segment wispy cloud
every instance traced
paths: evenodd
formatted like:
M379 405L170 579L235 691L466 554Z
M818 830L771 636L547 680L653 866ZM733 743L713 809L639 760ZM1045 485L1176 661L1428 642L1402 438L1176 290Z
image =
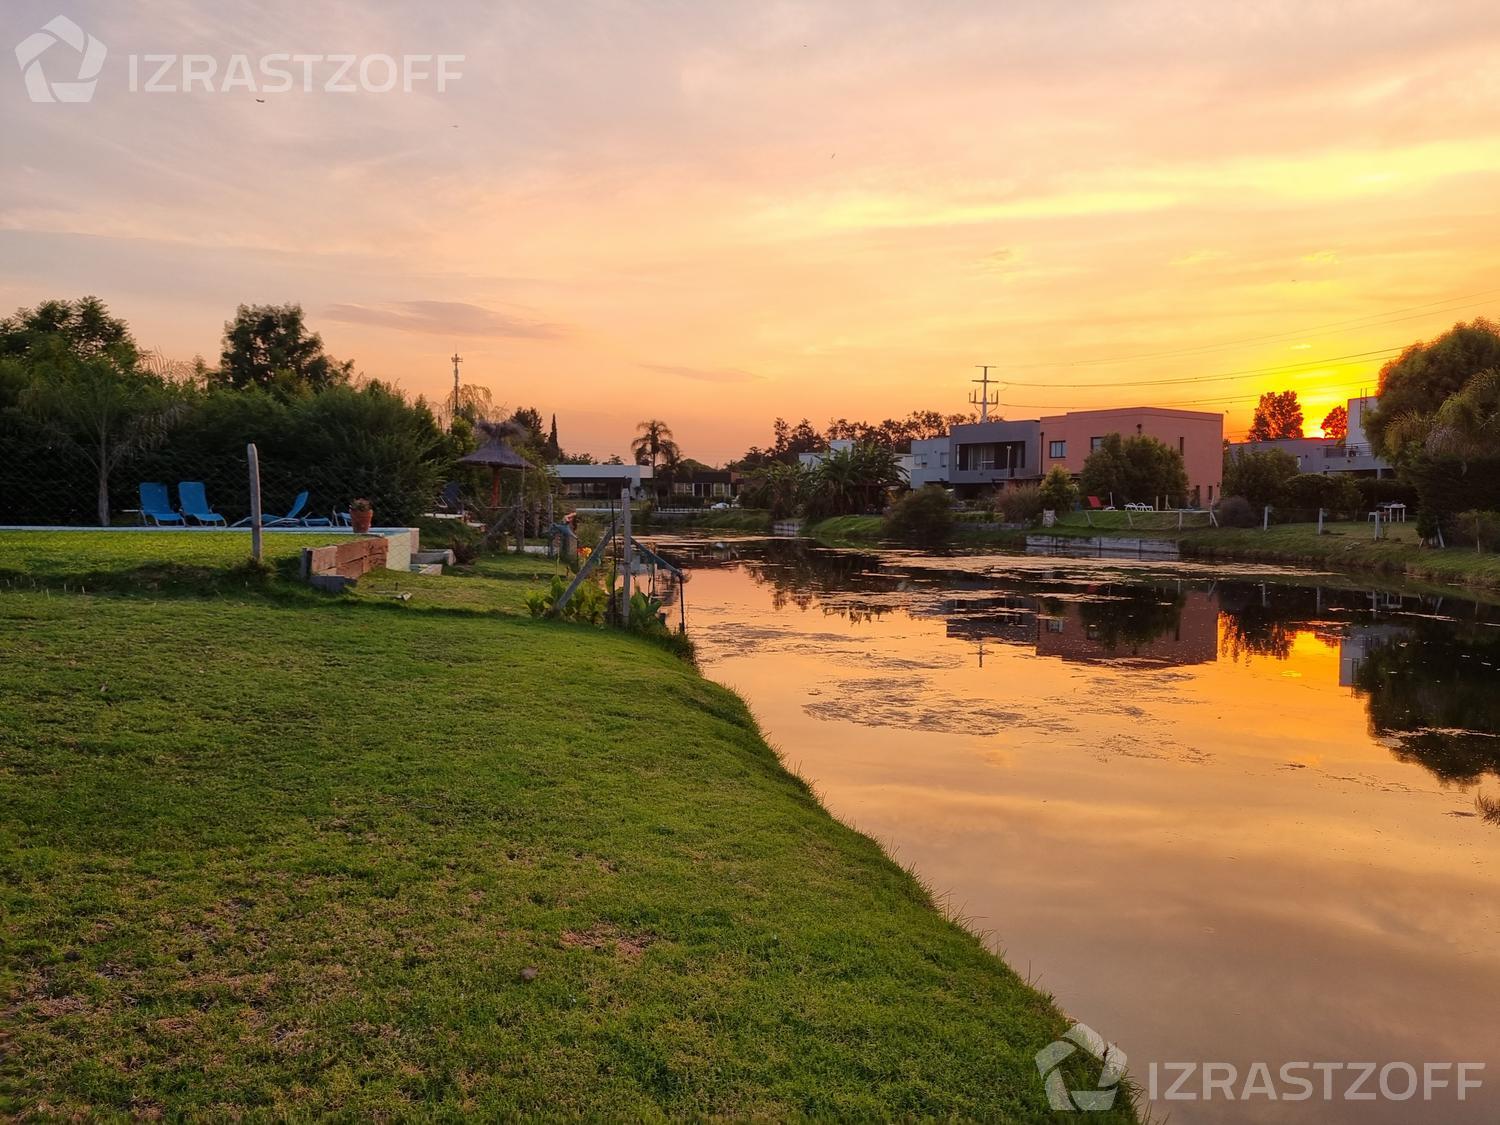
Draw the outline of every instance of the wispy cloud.
M674 376L702 382L726 384L733 383L746 383L760 381L763 377L747 371L731 368L707 369L688 366L664 364L641 364L641 368L655 373Z
M563 335L562 330L551 324L462 302L419 300L376 305L333 304L324 311L325 317L342 322L378 326L406 332L464 337L554 339Z

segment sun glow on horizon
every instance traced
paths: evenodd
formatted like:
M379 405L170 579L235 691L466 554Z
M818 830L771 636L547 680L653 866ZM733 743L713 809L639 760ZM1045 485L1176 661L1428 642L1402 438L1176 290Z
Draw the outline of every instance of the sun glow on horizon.
M1500 292L1485 292L1500 239L1500 127L1495 122L1497 25L1489 5L1458 3L1438 11L1297 3L1185 23L1167 0L1099 5L1086 24L1056 5L961 3L940 22L919 6L873 14L825 1L769 9L704 6L676 16L600 8L512 11L460 0L434 31L413 11L382 12L359 33L374 49L440 33L463 39L464 77L442 97L157 98L107 92L74 113L0 99L10 161L0 171L0 301L29 306L49 297L96 293L130 321L141 343L175 356L217 356L221 326L240 302L299 301L333 353L416 394L444 395L453 351L498 403L556 411L565 448L621 455L640 416L666 417L692 457L719 463L765 441L773 417L878 420L920 409L963 412L975 363L1041 387L1008 387L1011 415L1151 403L1225 412L1227 433L1243 432L1261 391L1297 389L1310 433L1332 407L1375 387L1380 367L1399 347L1500 307ZM176 11L142 12L85 0L77 17L108 43L192 41L231 52L242 20L207 29ZM328 12L297 9L280 30L311 43L349 34Z

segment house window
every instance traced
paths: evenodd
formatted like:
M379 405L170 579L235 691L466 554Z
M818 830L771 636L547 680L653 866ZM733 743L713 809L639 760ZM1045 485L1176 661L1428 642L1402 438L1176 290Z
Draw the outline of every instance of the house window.
M1179 446L1178 451L1180 455L1185 455L1185 437L1181 436L1179 438Z
M939 458L939 467L945 470L948 466L948 455L946 451L940 451Z
M1049 443L1049 457L1055 459L1066 458L1066 441L1054 440Z
M1100 449L1106 439L1102 436L1090 437L1090 448L1091 452Z

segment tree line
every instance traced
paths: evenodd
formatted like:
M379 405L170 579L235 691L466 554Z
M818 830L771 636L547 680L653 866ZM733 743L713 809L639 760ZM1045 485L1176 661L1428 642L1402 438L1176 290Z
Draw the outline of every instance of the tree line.
M484 388L465 387L435 408L383 381L358 376L353 362L331 357L297 305L242 305L225 325L219 363L173 361L139 346L127 325L95 297L46 301L0 321L0 523L106 524L135 503L134 485L143 480L208 482L211 502L232 518L248 510L247 442L258 445L267 511L274 511L304 488L313 495L308 511L324 515L358 497L369 499L382 519L406 522L432 507L442 482L476 477L456 462L478 445L481 423L507 421L510 444L539 468L565 459L554 416L547 427L536 409L496 410Z

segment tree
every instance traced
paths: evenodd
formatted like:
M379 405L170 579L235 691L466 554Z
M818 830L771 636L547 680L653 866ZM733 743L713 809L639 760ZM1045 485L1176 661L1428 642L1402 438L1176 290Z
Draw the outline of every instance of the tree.
M1222 494L1227 497L1242 497L1257 509L1267 505L1281 502L1287 483L1299 473L1298 461L1295 457L1279 449L1243 451L1233 454L1226 454L1223 475Z
M542 436L543 424L540 412L533 407L519 407L510 415L510 421L525 431L525 435L517 435L518 440L540 442L544 440Z
M1303 437L1303 413L1295 391L1290 390L1281 392L1272 391L1263 393L1255 410L1248 436L1250 441L1266 441Z
M307 331L300 304L280 305L239 305L234 320L226 322L218 380L237 389L255 386L276 390L285 396L309 390L318 391L348 382L353 370L353 362L339 362L326 355L320 335Z
M631 442L631 450L637 464L651 466L654 487L659 501L661 497L660 482L656 480L656 469L665 454L670 450L674 458L679 454L670 426L657 419L648 419L637 424L638 436Z
M950 536L954 521L951 498L941 486L930 485L907 493L893 505L885 523L885 533L891 537L922 544L940 544Z
M1044 508L1061 513L1069 512L1077 505L1078 489L1069 472L1062 465L1055 465L1049 471L1040 488L1040 497Z
M1089 454L1081 473L1081 483L1084 494L1111 498L1114 503L1134 502L1151 504L1161 500L1178 501L1186 497L1188 485L1186 471L1181 454L1149 435L1137 435L1124 440L1115 432L1106 436L1098 447Z
M809 473L798 464L771 461L748 473L741 486L740 500L743 507L766 509L773 520L788 518L797 512L807 488Z
M1460 391L1477 373L1500 366L1500 327L1482 317L1468 324L1460 323L1433 341L1410 345L1399 357L1383 366L1379 376L1379 405L1365 416L1365 429L1377 453L1398 464L1407 458L1406 444L1414 439L1420 444L1420 433L1409 424L1413 421L1431 417L1449 396ZM1392 433L1398 419L1408 424Z
M1345 441L1347 437L1348 424L1347 409L1344 405L1338 405L1331 409L1322 421L1321 428L1325 437L1341 443Z
M78 359L88 359L107 353L121 366L133 366L138 358L138 349L125 322L112 316L103 302L93 295L73 300L54 300L42 302L34 309L19 309L13 316L0 320L0 358L9 357L25 360L38 348L52 355L59 345Z
M99 526L110 525L110 478L123 461L162 442L176 411L175 397L169 385L136 367L134 349L122 340L91 354L74 352L75 342L63 331L49 344L37 340L27 354L31 369L29 384L20 396L21 406L59 439L75 448L94 470L96 485L96 512Z
M549 462L556 463L562 460L563 452L559 440L556 415L554 411L551 417L549 433L546 441L545 450Z
M856 513L883 508L886 494L904 481L895 452L874 443L860 443L848 449L842 449L826 455L811 474L806 497L807 514L814 518Z

